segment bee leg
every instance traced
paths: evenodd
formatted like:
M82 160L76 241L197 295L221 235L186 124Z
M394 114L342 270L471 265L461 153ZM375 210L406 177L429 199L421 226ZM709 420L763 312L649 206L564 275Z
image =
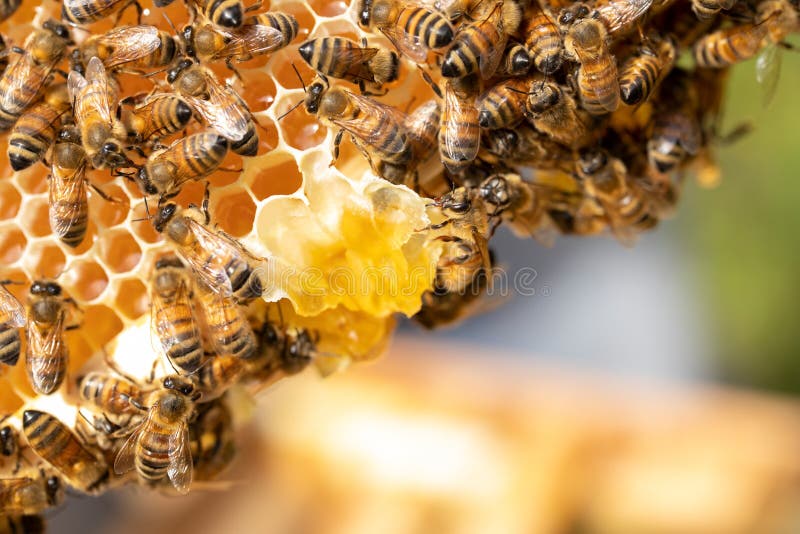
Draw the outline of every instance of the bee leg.
M232 58L226 58L225 63L227 68L232 71L238 80L244 84L244 80L240 73L240 71L234 66L232 62Z
M443 95L439 86L435 83L425 69L419 68L423 79L427 83L428 83L431 88L437 96L441 99L443 99Z
M245 8L244 12L246 13L250 13L251 12L256 11L261 8L262 4L261 0L258 0L257 2L250 6L246 8Z
M338 159L339 155L339 147L342 141L344 133L344 129L340 129L336 136L334 140L334 152L333 159L329 166L333 166Z
M119 22L123 14L131 5L135 7L137 14L137 25L141 25L141 18L143 13L143 9L137 0L133 0L126 5L115 15L114 22L115 26L119 25Z
M11 51L18 54L24 55L27 52L22 48L17 46L13 46L12 48L11 46Z
M103 191L99 187L94 184L90 182L89 184L92 189L103 199L108 202L120 204L122 201L114 197L109 195Z
M209 203L210 195L210 191L208 182L206 182L205 187L203 200L201 205L201 209L204 215L205 219L205 225L208 225L210 222Z

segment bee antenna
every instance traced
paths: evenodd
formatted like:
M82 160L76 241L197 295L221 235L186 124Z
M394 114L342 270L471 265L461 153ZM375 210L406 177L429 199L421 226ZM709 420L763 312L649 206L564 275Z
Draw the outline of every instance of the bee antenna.
M25 282L21 282L9 279L3 279L5 280L0 280L0 285L25 285ZM0 423L6 419L5 418L0 419Z
M429 84L429 85L437 96L441 99L443 99L443 95L440 88L434 82L428 73L423 69L419 68L421 74L424 81Z
M166 67L159 70L145 74L141 75L146 78L159 74L169 71L169 67Z
M282 120L284 117L288 115L303 104L305 100L300 100L297 104L293 105L289 110L285 112L277 118L278 121Z
M307 93L307 89L303 79L296 66L292 61L291 65L301 83L304 93Z
M179 33L175 26L171 20L168 16L165 10L162 10L161 12L163 16L166 20L168 24L176 35L179 35Z

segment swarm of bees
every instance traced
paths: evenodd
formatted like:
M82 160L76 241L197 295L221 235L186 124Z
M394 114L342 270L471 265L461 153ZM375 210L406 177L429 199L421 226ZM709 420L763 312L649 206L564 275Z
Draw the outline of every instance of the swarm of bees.
M245 83L240 65L287 48L316 74L306 81L293 64L305 96L278 119L303 111L334 132L331 166L338 163L341 145L349 140L375 175L428 199L429 226L418 230L438 250L435 277L414 320L428 329L449 324L473 312L490 285L495 259L488 242L501 224L547 245L559 234L587 236L610 233L626 245L674 211L686 172L713 172L712 146L727 138L719 130L728 67L757 56L757 75L772 92L786 36L798 30L798 5L791 0L598 0L586 3L556 0L358 0L348 14L360 29L361 41L326 34L300 42L303 31L295 15L237 1L186 0L177 26L165 13L163 25L142 24L143 7L127 0L64 0L59 13L43 20L18 46L4 37L0 82L0 129L8 132L7 158L14 172L42 164L48 168L48 215L51 234L69 249L79 250L88 237L90 193L111 204L120 202L93 181L99 171L130 187L148 203L144 220L163 239L163 249L149 266L149 298L154 354L150 377L132 377L106 354L99 368L77 374L70 371L68 331L83 328L83 309L56 279L35 279L21 302L8 289L21 281L11 279L0 282L0 364L14 368L22 356L31 392L43 396L75 392L77 409L74 422L26 405L3 419L0 435L0 511L11 531L41 531L41 513L61 502L65 486L90 495L131 479L158 489L188 492L194 480L214 479L232 460L235 448L227 390L238 384L257 390L326 356L318 349L319 333L273 318L259 297L274 289L265 273L272 258L261 258L214 224L209 208L209 177L218 172L242 173L225 165L231 155L246 163L263 152L260 139L266 130L231 80ZM206 184L202 206L180 202L181 192L192 183ZM14 16L20 1L0 1L0 22ZM415 96L397 97L403 84L416 86ZM110 21L114 27L95 33L93 25ZM154 0L156 12L173 1Z

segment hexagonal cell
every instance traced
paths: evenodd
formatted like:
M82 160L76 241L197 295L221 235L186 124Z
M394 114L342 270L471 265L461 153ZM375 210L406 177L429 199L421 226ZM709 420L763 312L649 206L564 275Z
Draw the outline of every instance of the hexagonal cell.
M93 300L99 297L105 290L108 285L109 279L102 267L93 261L79 260L71 265L69 269L63 274L64 285L69 288L70 293L78 300L84 302Z
M346 38L356 42L360 44L361 40L361 36L357 31L354 23L346 19L338 18L339 19L322 21L315 29L312 35L314 38L330 36L334 36ZM325 4L335 4L335 2L325 2ZM337 6L329 6L334 9Z
M150 220L148 220L148 215L143 201L131 209L131 221L129 227L135 236L147 243L155 243L161 239L160 235L155 230Z
M270 63L270 71L275 82L287 89L302 89L303 85L309 83L316 76L316 72L308 66L308 64L301 60L297 61L296 50L286 51L286 49L277 53L272 59ZM292 64L293 62L300 74L300 79ZM298 42L305 38L298 37Z
M21 195L9 181L5 180L0 182L0 220L9 219L13 218L19 210L21 201Z
M0 264L7 265L16 262L21 257L27 246L27 240L21 230L14 225L5 225L0 228Z
M87 306L84 310L81 331L83 336L89 344L96 348L102 347L122 331L124 325L115 312L110 308L104 305Z
M0 413L8 414L16 411L24 404L23 400L15 393L13 384L9 379L4 377L5 378L0 379Z
M138 279L121 280L116 289L116 298L114 302L114 308L123 314L127 319L134 320L141 316L149 310L149 299L146 286Z
M179 194L174 197L172 201L181 206L187 206L190 204L200 206L203 200L206 186L204 182L194 182L192 181L184 184ZM230 173L233 174L238 177L238 173Z
M211 208L213 216L213 222L226 232L235 237L241 237L248 234L252 229L256 208L255 204L245 189L234 188L229 190L222 191L214 197L214 202Z
M135 268L138 264L142 255L141 250L137 242L127 231L122 230L120 231L110 231L100 235L97 242L99 259L112 271L118 273L127 272Z
M81 369L84 365L96 352L96 348L89 343L85 337L84 321L82 312L77 312L73 324L80 324L79 328L72 330L66 332L66 341L68 345L70 357L68 364L68 380L73 380L81 376Z
M12 282L4 285L9 292L20 301L24 303L27 298L30 282L24 271L18 268L4 268L0 274L0 278L11 281Z
M263 115L256 119L259 126L258 130L259 136L259 143L257 155L263 155L273 150L278 146L279 138L278 129L273 120Z
M260 201L272 195L279 194L290 194L298 190L302 184L302 175L294 159L291 158L276 164L265 164L263 169L257 174L250 185L250 190L256 199Z
M258 113L264 111L270 107L274 101L276 90L275 82L260 69L243 69L239 68L241 79L237 78L233 83L233 87L245 101L252 113Z
M16 181L22 191L29 194L37 194L46 192L48 190L47 179L49 172L48 168L41 164L36 164L25 170L17 173Z
M22 209L20 219L21 226L28 236L39 237L45 236L51 234L51 229L48 212L49 206L48 199L42 196L38 196L33 198L28 199Z
M28 272L35 278L56 278L63 272L66 261L64 253L56 244L43 241L36 241L29 245L23 259L23 264Z
M220 167L222 167L207 178L212 191L217 188L221 188L234 183L238 180L240 174L243 167L243 158L239 155L231 151L229 151Z
M323 17L335 17L342 14L347 10L348 4L342 0L335 0L331 1L327 0L311 0L308 4L314 11L314 12Z
M288 117L281 122L281 131L284 141L290 146L299 150L305 150L320 145L325 139L327 135L327 129L318 121L316 117L306 113L304 109L299 108L291 113L291 118ZM281 114L289 110L294 104L290 98L282 98L276 105L276 113Z
M121 187L114 184L98 187L103 193L115 200L113 201L108 201L90 188L89 199L89 210L91 219L102 229L109 228L122 223L128 215L130 208L130 200Z

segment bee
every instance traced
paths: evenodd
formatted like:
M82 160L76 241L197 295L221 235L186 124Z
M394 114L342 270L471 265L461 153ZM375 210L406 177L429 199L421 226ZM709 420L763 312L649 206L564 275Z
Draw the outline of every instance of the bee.
M42 29L34 31L25 41L22 49L16 48L11 49L18 54L16 58L5 70L0 78L0 130L5 130L12 126L25 110L38 99L52 72L63 56L71 39L67 27L52 20L48 20L42 25Z
M469 24L462 28L455 36L452 44L444 56L441 68L442 77L451 78L460 78L479 71L483 79L490 78L496 70L500 62L507 40L508 35L504 13L504 4L513 5L512 0L502 0L497 2L485 18Z
M28 409L23 412L23 432L33 452L53 467L68 484L85 493L95 493L109 478L109 469L104 459L91 453L69 427L53 416L41 411Z
M1 456L10 460L13 457L15 461L12 473L16 474L19 470L21 457L20 452L20 445L18 432L15 428L8 424L0 427L0 456ZM4 459L3 466L5 467L6 462ZM8 415L2 419L7 419Z
M190 441L194 466L194 478L198 480L211 480L215 478L227 468L235 457L236 449L234 438L233 418L230 410L223 401L217 400L201 404L198 408L199 412L196 419L191 423L189 429Z
M525 45L537 70L545 74L553 74L561 67L562 61L563 43L559 28L548 11L539 5L538 0L533 2L531 13L527 16L524 29Z
M18 361L21 349L21 341L19 329L25 326L27 322L24 306L6 289L5 285L12 282L6 280L0 282L0 363L10 366L14 366Z
M230 354L221 354L215 356L200 368L196 375L196 382L198 390L202 395L204 401L216 399L222 395L231 387L236 384L248 369L248 364L242 359Z
M646 101L665 74L671 70L676 57L676 48L673 42L669 37L659 41L655 49L647 45L642 46L622 66L619 82L621 99L626 104L631 106Z
M183 262L174 253L160 257L155 263L152 275L150 296L152 305L151 322L152 331L162 350L176 371L185 374L193 373L200 367L203 356L202 342L199 327L195 318L191 302L191 279Z
M70 72L68 78L68 88L73 104L73 112L87 158L94 168L116 168L132 164L124 152L122 144L126 139L127 133L124 126L116 116L117 95L107 76L103 62L96 56L89 60L85 77L75 70Z
M474 305L487 290L489 278L481 269L472 278L464 289L459 292L451 291L438 287L422 294L422 304L419 311L411 318L416 322L429 330L456 323L471 316L475 309Z
M53 85L46 89L44 99L40 102L30 107L17 121L11 131L9 138L8 156L11 167L16 171L22 170L32 165L41 159L55 139L60 119L70 108L70 101L66 84L61 83Z
M257 56L274 52L288 45L299 33L299 25L294 16L280 12L269 12L250 18L242 27L231 30L224 30L209 24L196 28L191 25L183 29L184 42L189 43L190 51L203 62L224 60L226 64L231 70L235 70L231 61L245 62Z
M139 16L142 14L141 6L134 0L64 0L62 8L62 19L70 23L77 25L83 25L99 21L116 13L120 13L129 6L133 5L136 9Z
M479 124L482 128L495 129L512 127L524 119L528 92L532 84L536 82L536 78L527 77L523 78L514 78L500 82L490 88L478 98L477 105L479 112Z
M412 159L408 164L409 169L413 169L430 158L436 150L441 112L441 106L437 100L432 99L421 105L413 112L407 116L404 124L411 145Z
M213 74L209 69L194 64L189 60L182 60L179 64L169 71L167 79L176 91L202 118L206 124L230 141L230 147L235 153L245 156L254 156L258 149L258 136L255 129L255 123L246 104L232 88L220 85Z
M4 21L11 17L17 10L20 6L23 0L3 0L0 4L0 22Z
M71 247L77 247L83 240L86 234L88 218L88 202L85 177L87 162L86 155L80 140L80 134L75 126L65 126L60 132L52 152L51 173L49 177L49 220L52 231L62 242Z
M182 209L172 202L168 202L160 207L153 223L155 229L165 237L175 248L178 255L192 270L196 278L223 295L233 295L237 302L244 303L260 296L264 292L266 283L259 260L253 257L236 242L223 233L212 231L208 226L208 215L195 208Z
M557 142L547 135L540 132L528 125L522 124L513 129L498 129L487 132L485 139L486 149L496 163L503 163L524 164L540 170L551 169L572 170L572 154L565 146ZM479 157L489 160L489 155L484 154Z
M165 137L184 129L192 118L192 109L183 99L171 93L157 93L145 97L131 109L123 109L121 119L128 133L129 138L136 143L145 143ZM126 100L129 102L138 100L135 98Z
M379 30L388 38L402 55L417 63L426 63L428 50L436 50L449 46L453 40L455 31L448 19L441 13L413 3L405 4L398 0L361 0L359 11L359 24L363 30Z
M145 165L141 167L136 176L136 181L143 193L150 195L158 194L166 198L177 195L184 183L191 180L199 181L213 173L222 163L228 151L228 140L214 131L196 133L180 139L168 147L154 152L150 154Z
M528 73L532 64L532 59L526 47L520 44L509 44L507 47L495 74L498 76L523 76Z
M705 21L713 19L720 11L731 9L736 2L736 0L692 0L691 3L692 10L700 21Z
M615 236L625 244L631 244L634 231L650 229L659 221L653 216L651 206L641 191L629 178L625 164L620 160L611 156L603 150L594 150L584 153L576 162L575 176L587 196L599 204Z
M593 120L586 110L579 108L573 96L560 85L550 82L537 82L532 85L527 104L527 110L529 114L529 120L536 129L548 135L558 142L568 147L575 148L585 146L592 141L592 132Z
M653 0L604 0L603 2L595 6L595 10L592 16L598 18L607 30L608 34L614 36L624 34L634 28L643 16L647 14L653 4Z
M118 378L110 374L98 372L92 372L83 377L79 384L79 392L81 401L107 414L111 414L116 416L133 415L139 414L146 409L144 405L146 394L135 384L122 378Z
M230 355L244 361L251 360L256 354L256 339L243 308L237 305L230 297L221 295L200 282L195 296L198 306L202 313L206 335L218 357L222 355Z
M193 0L193 2L202 14L204 18L212 22L213 24L222 28L231 29L239 28L244 22L244 14L246 11L241 0ZM155 0L156 6L170 4L173 0Z
M38 514L62 502L64 493L60 479L56 476L48 476L42 471L38 477L0 478L0 515L4 516L29 515Z
M124 69L151 68L164 67L172 63L178 51L178 47L174 38L168 33L150 25L134 25L113 28L104 34L91 36L77 48L82 63L87 62L93 57L98 57L109 71Z
M384 48L367 47L366 38L362 42L362 46L348 39L340 37L327 37L307 41L299 46L299 53L308 64L320 74L346 80L359 85L362 93L367 94L367 86L378 90L384 84L397 80L399 72L399 59L397 53Z
M148 412L141 424L136 427L118 452L114 464L114 469L117 474L121 475L135 468L141 480L149 484L156 484L167 478L180 494L188 493L192 479L192 460L189 440L188 423L193 414L199 394L189 379L176 376L167 376L162 381L162 387L151 394Z
M688 156L698 154L701 148L702 140L702 132L697 117L684 108L657 112L647 144L647 154L650 165L660 173L666 173L676 168Z
M472 75L463 78L453 79L446 82L444 98L444 109L442 114L438 139L441 160L447 169L452 173L456 173L462 170L475 159L479 150L480 142L480 123L479 112L476 106L476 99L479 87L477 76Z
M294 375L304 370L313 361L317 351L317 340L308 329L276 324L268 320L263 323L259 333L260 350L264 359L267 363L267 373L269 374L280 371L287 375Z
M0 533L7 534L44 534L46 531L46 524L44 519L41 515L35 514L29 515L10 515L0 517Z
M388 179L392 176L384 172L386 165L402 167L408 164L413 157L411 142L405 127L406 116L399 110L365 96L357 95L338 87L327 89L319 87L323 84L315 81L311 86L306 104L307 111L316 110L317 117L323 122L339 130L334 142L334 161L338 158L340 145L345 132L349 134L353 142L366 156L376 174Z
M27 322L26 368L33 389L39 394L48 395L55 391L61 384L66 374L69 355L64 336L68 311L67 306L77 307L72 299L64 295L61 287L57 282L46 280L35 280L31 286L29 292Z
M577 81L582 107L595 116L615 111L619 105L620 97L616 60L609 50L607 43L608 35L605 27L600 21L593 19L580 19L570 27L566 35L564 43L566 53L569 58L575 60L580 64L577 75Z

